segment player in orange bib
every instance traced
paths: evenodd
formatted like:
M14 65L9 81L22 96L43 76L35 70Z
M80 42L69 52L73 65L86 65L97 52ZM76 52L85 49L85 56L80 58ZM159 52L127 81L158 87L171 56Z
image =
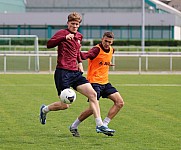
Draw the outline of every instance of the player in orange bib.
M81 55L82 60L84 60L88 59L88 67L87 78L96 92L97 92L97 100L99 100L101 96L103 98L107 98L113 101L114 105L110 108L106 118L103 121L104 126L108 126L110 122L116 115L120 110L123 107L124 103L123 99L120 94L116 89L116 88L112 86L109 82L108 77L109 67L112 66L111 61L114 50L112 46L114 38L114 34L111 32L105 32L102 39L101 43L95 46L87 52L85 53L82 52ZM80 115L74 122L70 127L70 131L74 137L79 137L80 135L78 131L78 125L84 120L93 114L93 112L91 108L90 107L80 114ZM103 133L109 136L113 136L113 133ZM98 129L97 132L99 132Z

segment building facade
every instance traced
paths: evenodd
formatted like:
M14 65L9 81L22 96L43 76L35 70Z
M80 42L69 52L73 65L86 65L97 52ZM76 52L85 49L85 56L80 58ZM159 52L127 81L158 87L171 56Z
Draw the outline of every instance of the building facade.
M38 37L47 39L51 37L56 31L62 28L66 28L67 16L70 12L75 11L79 12L82 16L83 20L80 28L80 32L84 35L84 39L100 39L104 31L109 30L114 31L116 39L124 39L128 40L137 39L141 39L142 35L142 0L86 0L43 0L26 0L25 4L26 12L16 13L0 13L0 34L4 35L9 34L15 34L19 35L28 34L33 34L38 35ZM174 40L172 39L181 40L181 13L177 11L169 6L157 0L145 0L145 39L165 39Z

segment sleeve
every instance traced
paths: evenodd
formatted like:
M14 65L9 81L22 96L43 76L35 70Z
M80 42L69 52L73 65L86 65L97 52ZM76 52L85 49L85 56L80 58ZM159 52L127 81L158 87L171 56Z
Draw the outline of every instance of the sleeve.
M79 33L79 38L78 38L80 43L78 44L80 44L80 48L77 54L77 62L80 63L82 62L81 55L81 51L80 53L81 49L81 42L83 38L82 34Z
M96 58L100 51L99 47L94 47L87 52L80 52L80 53L82 60L85 60L89 58L89 59L94 60L92 59Z
M66 36L63 31L64 30L59 30L47 43L47 48L52 48L57 46L57 44L58 46L60 42L66 40Z

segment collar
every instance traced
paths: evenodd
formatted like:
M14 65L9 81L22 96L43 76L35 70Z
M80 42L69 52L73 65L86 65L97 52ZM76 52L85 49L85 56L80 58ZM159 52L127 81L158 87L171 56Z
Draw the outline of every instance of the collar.
M99 45L104 52L109 53L110 51L110 46L109 49L104 49L103 45L102 44L101 42Z

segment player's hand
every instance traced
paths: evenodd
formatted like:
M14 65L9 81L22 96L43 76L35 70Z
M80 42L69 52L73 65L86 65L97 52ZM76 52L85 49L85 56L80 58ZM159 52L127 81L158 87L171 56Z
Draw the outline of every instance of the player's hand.
M70 34L66 35L66 40L72 40L74 38L74 34Z
M109 64L109 66L115 66L115 64Z
M78 70L83 73L84 71L82 63L78 63Z

